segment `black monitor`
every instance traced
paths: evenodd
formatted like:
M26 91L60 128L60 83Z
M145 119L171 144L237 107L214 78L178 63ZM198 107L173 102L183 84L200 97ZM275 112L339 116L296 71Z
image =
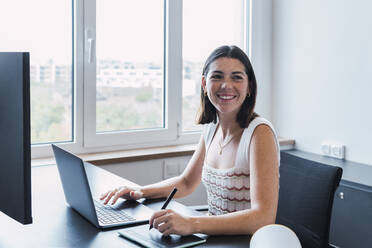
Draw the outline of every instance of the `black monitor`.
M31 205L31 153L30 130L30 72L29 53L19 52L0 52L0 211L19 222L23 224L32 224Z

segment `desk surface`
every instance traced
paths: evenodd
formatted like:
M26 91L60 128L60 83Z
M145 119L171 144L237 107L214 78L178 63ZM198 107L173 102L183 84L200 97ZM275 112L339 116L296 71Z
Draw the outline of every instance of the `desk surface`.
M33 224L24 226L6 216L0 212L0 247L77 247L82 248L87 247L91 248L98 247L139 247L122 238L117 235L118 230L123 228L115 228L107 230L101 230L96 228L66 204L61 183L58 174L57 167L55 165L51 166L32 167L32 208ZM95 186L91 189L93 195L98 194L107 189L129 182L100 168L96 168L88 173L88 177L91 184ZM208 236L207 243L197 247L249 247L250 236L246 235L238 235L236 236ZM194 211L174 201L168 206L182 213L196 215ZM145 204L155 210L160 209L163 201L152 201Z

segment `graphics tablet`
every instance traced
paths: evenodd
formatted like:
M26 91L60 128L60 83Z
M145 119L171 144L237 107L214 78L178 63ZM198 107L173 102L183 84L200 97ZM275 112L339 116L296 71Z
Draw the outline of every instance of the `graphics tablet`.
M155 229L149 230L149 224L144 225L126 228L119 231L119 235L131 241L144 247L151 248L157 247L162 248L179 248L190 247L198 245L206 242L206 240L195 235L183 236L173 234L168 236L163 236L159 231Z

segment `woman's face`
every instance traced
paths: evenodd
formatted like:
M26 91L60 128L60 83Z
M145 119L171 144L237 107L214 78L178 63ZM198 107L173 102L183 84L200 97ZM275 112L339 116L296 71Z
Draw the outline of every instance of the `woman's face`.
M208 74L202 78L202 88L207 92L209 99L216 109L221 113L230 113L237 114L239 111L241 106L249 92L248 87L248 77L245 71L245 66L237 59L224 57L220 57L210 64Z

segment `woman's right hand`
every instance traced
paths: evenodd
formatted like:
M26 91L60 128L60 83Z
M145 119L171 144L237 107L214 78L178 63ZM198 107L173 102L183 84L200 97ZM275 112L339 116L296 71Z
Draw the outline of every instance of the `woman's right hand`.
M138 188L134 187L122 186L121 187L111 190L110 190L105 193L101 195L100 200L104 200L104 204L106 204L112 199L111 203L113 206L119 198L120 197L126 199L137 200L143 197L143 193L139 187Z

